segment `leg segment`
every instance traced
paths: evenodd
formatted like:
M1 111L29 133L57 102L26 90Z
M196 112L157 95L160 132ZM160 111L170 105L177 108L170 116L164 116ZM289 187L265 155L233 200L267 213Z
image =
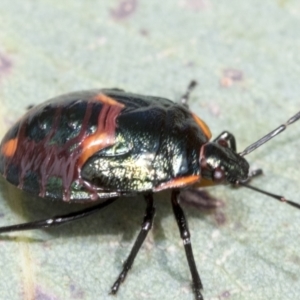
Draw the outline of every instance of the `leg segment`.
M143 243L148 233L152 227L154 215L155 215L155 208L153 202L153 196L152 194L148 194L144 196L147 203L147 205L144 218L140 232L132 248L130 253L123 266L123 270L122 271L113 285L111 289L111 294L116 294L120 286L120 285L125 279L128 272L132 266L135 258Z
M65 215L57 216L47 219L25 223L9 226L0 227L0 233L19 231L30 230L45 228L53 227L61 225L79 219L83 218L92 214L102 209L115 201L118 198L111 198L103 202L98 204L94 206L78 211L70 213Z
M201 289L203 288L201 281L195 262L193 254L192 247L190 239L190 234L187 222L182 209L179 203L179 191L172 191L172 195L171 198L173 210L179 229L181 238L182 238L186 254L187 259L192 277L193 283L193 288L195 295L195 300L203 300L203 297L201 293Z
M213 142L217 142L226 141L228 145L228 147L232 149L232 150L236 152L236 143L234 135L227 131L223 131L220 135L215 138Z
M180 103L185 106L188 107L188 104L187 103L189 99L190 95L190 94L195 87L196 87L197 83L197 82L193 80L193 81L190 82L186 91L185 94L183 94L180 100Z
M248 176L249 177L245 180L243 180L239 182L236 184L237 186L241 185L241 183L245 184L250 182L252 179L257 177L263 174L263 173L262 169L253 169L255 170L250 170Z

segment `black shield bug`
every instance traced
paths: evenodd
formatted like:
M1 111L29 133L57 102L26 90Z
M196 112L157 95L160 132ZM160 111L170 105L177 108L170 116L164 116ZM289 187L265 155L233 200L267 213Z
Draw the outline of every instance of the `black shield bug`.
M207 125L188 109L187 103L191 90L197 85L193 80L179 105L167 99L127 93L118 89L93 90L73 93L57 97L30 109L5 135L0 146L0 172L7 181L25 191L44 198L57 199L72 203L79 202L90 202L102 199L100 203L80 211L48 219L4 227L0 227L0 233L45 228L59 225L82 218L98 211L112 203L120 196L144 195L147 204L143 223L139 234L119 276L111 288L111 293L116 294L152 226L155 210L153 199L153 194L162 190L171 189L171 202L184 247L192 278L194 294L197 300L204 299L201 293L202 284L195 264L187 222L179 202L179 194L181 189L192 186L198 187L217 184L225 184L242 185L300 209L299 204L249 185L248 181L261 171L249 172L249 164L243 157L282 132L286 127L300 119L300 112L293 116L288 121L248 147L240 153L236 153L236 143L233 135L225 130L210 143L211 134Z

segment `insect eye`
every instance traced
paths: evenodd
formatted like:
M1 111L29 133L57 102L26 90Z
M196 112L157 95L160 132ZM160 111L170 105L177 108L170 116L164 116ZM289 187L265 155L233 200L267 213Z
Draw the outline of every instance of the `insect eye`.
M225 172L223 168L219 167L215 169L213 173L213 178L214 182L223 182L225 178Z
M227 140L223 139L219 139L221 140L218 140L218 143L220 146L228 148L229 146Z

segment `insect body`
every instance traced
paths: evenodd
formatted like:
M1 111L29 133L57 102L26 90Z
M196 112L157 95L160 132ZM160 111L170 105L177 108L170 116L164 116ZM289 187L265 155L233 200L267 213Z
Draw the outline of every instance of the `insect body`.
M249 178L249 165L243 156L249 153L283 130L287 126L300 118L300 112L283 125L246 149L241 154L237 154L234 136L226 131L220 134L214 141L210 142L211 134L206 124L188 109L186 101L196 82L192 82L180 105L167 99L133 94L116 89L93 90L68 94L50 100L29 110L5 135L0 146L0 173L11 183L21 189L44 198L63 200L69 202L89 202L101 199L103 200L90 208L70 214L49 219L0 228L0 233L12 231L35 229L59 225L86 216L99 210L111 203L121 196L131 196L143 194L147 204L143 225L134 245L124 265L123 270L112 287L111 293L115 294L123 281L152 225L155 212L153 201L153 193L166 189L172 189L171 201L185 249L193 282L193 288L196 299L204 299L201 293L202 285L194 260L188 227L179 200L180 189L190 186L202 186L222 183L238 184L255 189L263 193L268 193L249 186L246 182ZM279 196L268 194L274 198L286 201L293 206L298 205Z
M199 160L201 146L208 142L210 135L208 127L185 107L162 98L145 97L114 90L95 90L61 96L41 104L30 111L8 131L1 144L0 171L8 181L26 191L38 194L42 197L61 199L65 201L87 201L95 199L150 191L182 186L200 181L201 171Z

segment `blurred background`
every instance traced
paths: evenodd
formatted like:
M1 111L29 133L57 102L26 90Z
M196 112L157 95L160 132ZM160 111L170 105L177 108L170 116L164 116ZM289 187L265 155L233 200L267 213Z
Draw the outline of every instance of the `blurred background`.
M226 129L236 134L239 152L299 111L300 83L300 2L295 0L238 1L194 0L160 1L124 0L100 1L0 0L0 137L24 113L28 105L36 104L60 94L83 89L117 87L131 92L166 97L176 102L184 92L191 79L197 80L200 84L191 96L190 108L209 125L214 136ZM249 190L220 187L208 190L221 204L219 208L209 211L200 207L184 206L189 222L196 261L203 281L205 299L266 300L298 299L300 292L300 234L300 211ZM144 211L144 201L139 199L123 199L95 216L55 229L5 235L0 242L0 299L37 299L41 300L78 299L113 299L108 294L110 287L116 278L138 232ZM193 299L190 275L183 248L169 202L168 193L157 195L157 214L153 231L146 242L116 299ZM253 181L253 185L300 202L299 191L300 169L299 146L300 123L295 123L289 130L251 154L247 158L252 166L264 169L264 176ZM0 226L47 217L82 207L44 201L21 193L0 179Z

